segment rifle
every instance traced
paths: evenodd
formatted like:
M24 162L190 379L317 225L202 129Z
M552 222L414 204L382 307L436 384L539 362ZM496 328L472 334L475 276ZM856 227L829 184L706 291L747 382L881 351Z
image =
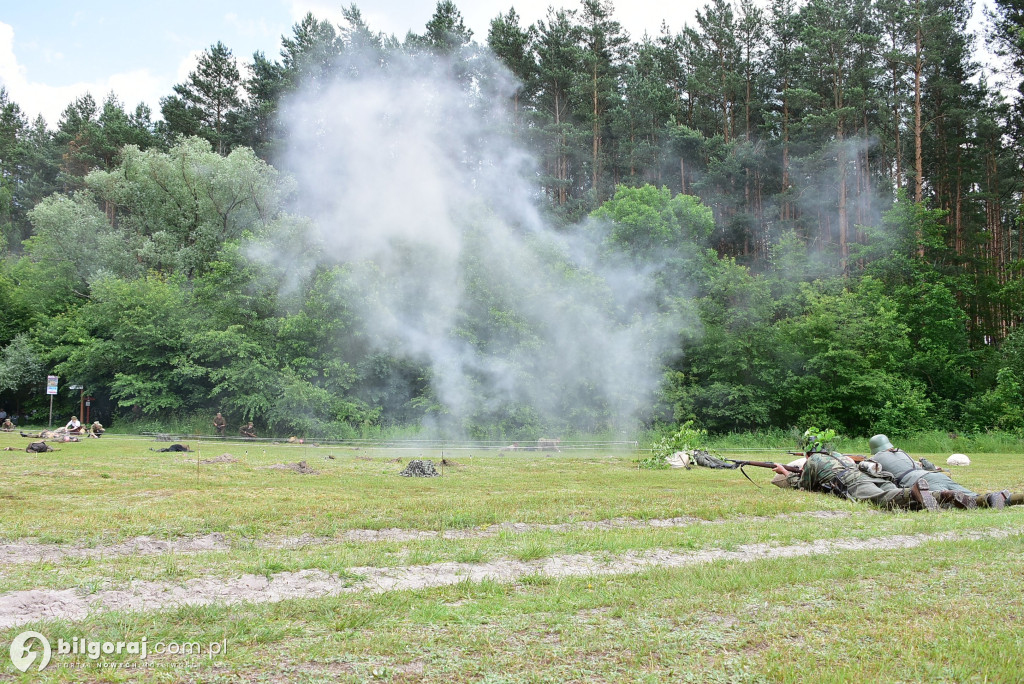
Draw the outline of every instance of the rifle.
M745 471L744 468L747 466L767 468L774 470L777 465L780 465L788 471L793 473L797 473L801 472L801 468L795 466L780 464L774 462L756 461L729 459L724 459L730 462L734 463L751 483L760 488Z
M781 465L790 472L798 473L802 469L796 466L780 464L774 462L754 461L730 459L724 459L730 462L734 463L742 470L744 466L760 467L774 469L777 465Z

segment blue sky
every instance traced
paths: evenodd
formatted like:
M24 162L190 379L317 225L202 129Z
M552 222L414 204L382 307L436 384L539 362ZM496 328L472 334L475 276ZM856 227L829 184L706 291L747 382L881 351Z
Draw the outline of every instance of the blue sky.
M319 17L341 22L341 7L350 3L325 0L250 0L246 2L179 0L158 3L141 1L45 0L41 2L0 0L0 83L31 118L41 113L52 127L67 103L88 91L100 102L112 90L129 109L142 100L159 113L159 98L170 93L173 84L181 82L194 67L197 55L220 39L241 60L249 59L256 49L277 58L281 38L309 10ZM652 0L618 1L615 16L636 39L645 31L656 35L664 18L675 31L693 20L694 10L705 2L688 0L665 3ZM372 29L404 37L407 31L422 32L436 5L436 0L375 0L356 3ZM490 19L514 6L525 25L545 16L548 5L578 8L578 0L455 0L478 42L485 40Z

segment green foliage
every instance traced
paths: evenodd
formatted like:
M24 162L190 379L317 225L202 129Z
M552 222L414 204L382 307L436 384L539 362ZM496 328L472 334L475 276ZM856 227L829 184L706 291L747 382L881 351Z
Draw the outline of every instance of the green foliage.
M213 152L207 142L197 138L183 139L166 153L155 150L143 151L130 146L124 149L120 166L112 172L95 171L85 179L100 200L119 206L118 233L146 269L181 273L191 278L202 273L225 245L241 239L245 231L260 234L279 217L284 200L291 188L290 182L246 148L237 149L224 158Z
M710 208L703 206L697 197L678 194L673 197L668 188L645 185L641 187L620 186L616 191L614 198L606 202L592 214L595 218L608 220L612 227L608 240L618 249L639 259L650 259L669 253L692 249L693 244L701 244L709 237L714 227L714 219Z
M706 430L694 427L693 421L686 421L676 430L670 434L663 437L652 446L652 456L638 460L639 467L650 469L661 469L669 467L665 458L679 451L691 451L705 448L708 435Z
M801 440L801 447L804 452L831 450L834 442L837 436L836 431L832 429L827 429L823 430L815 426L810 426L803 434Z
M41 384L45 378L39 355L32 347L29 335L22 333L13 338L0 352L0 393L14 390L18 390L31 383Z
M243 78L230 50L218 41L202 54L196 69L162 103L163 122L154 123L146 106L126 109L113 93L100 104L89 94L70 101L54 126L28 118L0 87L0 346L84 383L125 412L177 420L217 408L282 432L340 436L444 417L428 369L367 336L353 278L396 287L373 269L323 269L314 265L323 249L305 219L288 215L292 181L264 162L285 145L279 114L284 99L299 89L315 98L337 78L358 78L415 57L441 65L488 107L494 126L537 157L536 175L550 215L565 221L592 214L605 236L605 260L649 273L657 284L654 318L678 326L679 347L667 359L655 423L695 421L714 434L781 430L794 425L831 425L847 434L911 434L936 428L1024 431L1024 368L1019 360L1024 261L1019 195L1023 99L1006 100L977 74L964 3L771 2L767 7L716 0L700 10L693 26L629 42L608 3L589 0L576 10L553 9L543 21L524 27L513 9L493 21L487 43L520 83L510 87L501 66L486 63L454 2L439 2L424 30L400 41L372 31L355 5L343 9L342 26L307 14L281 41L280 60L257 53ZM545 394L579 425L598 430L616 418L585 382L555 386L549 369L523 362L524 352L559 347L529 310L545 295L581 286L625 322L635 310L616 301L614 286L534 244L546 276L503 289L485 277L492 269L523 270L485 250L491 236L479 228L460 257L470 288L452 334L475 350L506 360L517 383ZM462 428L476 436L517 438L562 428L528 402L496 398L491 379L479 374L470 381L476 409ZM1023 18L1014 2L1000 0L993 5L993 42L1005 53L1010 86L1024 93ZM462 150L466 168L486 166L473 150ZM917 101L924 124L921 141L913 140ZM580 312L566 299L559 313L570 320ZM248 257L272 254L259 267Z
M995 386L973 400L967 407L967 423L975 430L993 426L1001 430L1013 431L1019 434L1024 434L1024 332L1017 330L1008 337L1001 351L1001 363L996 375L996 382Z
M175 95L162 99L162 112L171 132L187 136L200 136L210 141L219 154L226 154L230 140L229 123L240 108L239 89L241 85L241 77L230 49L219 41L200 55L195 72L190 72L185 82L174 86Z

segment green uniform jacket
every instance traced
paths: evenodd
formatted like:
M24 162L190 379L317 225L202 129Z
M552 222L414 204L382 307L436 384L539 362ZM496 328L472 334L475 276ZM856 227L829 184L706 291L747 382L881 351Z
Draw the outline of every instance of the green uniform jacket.
M894 482L901 487L912 487L918 480L923 479L928 482L930 489L934 492L950 490L962 492L974 496L974 492L952 481L948 474L942 472L926 470L903 450L895 449L880 451L869 459L880 464L883 470L891 474Z

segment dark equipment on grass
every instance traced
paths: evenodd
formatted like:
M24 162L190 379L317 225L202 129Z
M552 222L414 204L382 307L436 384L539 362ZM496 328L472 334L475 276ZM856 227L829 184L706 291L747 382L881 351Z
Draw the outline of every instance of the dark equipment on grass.
M184 445L176 443L166 448L157 450L152 448L149 450L162 453L171 452L192 452L188 445Z

